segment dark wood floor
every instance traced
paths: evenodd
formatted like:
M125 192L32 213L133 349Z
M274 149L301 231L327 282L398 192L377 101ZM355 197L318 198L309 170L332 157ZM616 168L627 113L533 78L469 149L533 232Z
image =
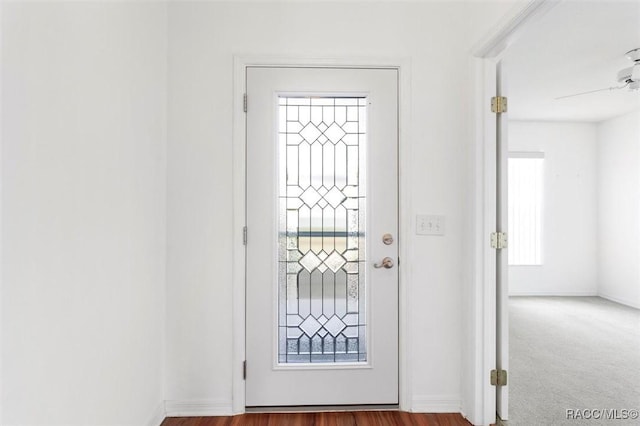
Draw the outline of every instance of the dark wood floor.
M352 412L293 413L251 413L229 417L194 417L168 418L163 421L162 426L470 426L469 422L458 413L434 414L411 413L396 411L358 411Z

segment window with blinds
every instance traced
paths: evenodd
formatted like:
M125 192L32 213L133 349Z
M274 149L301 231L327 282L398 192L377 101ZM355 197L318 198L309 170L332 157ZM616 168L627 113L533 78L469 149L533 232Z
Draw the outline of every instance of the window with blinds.
M542 265L542 210L544 181L543 177L544 171L544 152L510 152L508 162L508 261L509 265Z

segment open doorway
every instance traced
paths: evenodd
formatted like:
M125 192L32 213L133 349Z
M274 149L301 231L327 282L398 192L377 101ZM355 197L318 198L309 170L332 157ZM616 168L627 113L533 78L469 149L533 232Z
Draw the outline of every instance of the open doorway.
M625 83L618 81L619 71L634 66L624 53L640 47L640 2L563 2L534 24L509 48L503 59L509 98L508 129L509 159L508 196L509 254L509 425L578 424L576 420L595 420L595 424L636 424L640 398L640 104L640 91L629 91Z

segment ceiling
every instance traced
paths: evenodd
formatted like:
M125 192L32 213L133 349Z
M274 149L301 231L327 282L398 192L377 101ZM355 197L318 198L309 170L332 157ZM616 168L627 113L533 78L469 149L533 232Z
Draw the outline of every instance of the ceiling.
M617 72L633 63L624 56L627 51L640 47L640 0L614 1L609 0L591 1L566 0L556 6L536 21L528 25L522 35L513 43L504 56L504 64L509 102L509 119L527 120L600 122L640 108L640 91L630 92L626 89L600 92L558 100L557 97L620 85L617 81Z

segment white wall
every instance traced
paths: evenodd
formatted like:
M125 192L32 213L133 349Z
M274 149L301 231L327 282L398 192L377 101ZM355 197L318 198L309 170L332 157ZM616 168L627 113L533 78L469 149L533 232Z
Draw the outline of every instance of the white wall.
M598 124L598 147L597 152L599 175L598 183L599 195L598 211L599 215L599 227L598 242L600 249L600 256L598 280L599 284L598 294L603 297L638 308L640 308L640 111L636 111Z
M535 151L544 152L544 181L542 250L543 264L539 266L509 266L509 295L597 295L597 203L596 158L597 136L596 125L591 123L535 122L509 121L508 143L510 151Z
M412 294L410 310L413 342L408 349L412 364L413 410L458 411L462 398L461 381L461 364L471 362L471 351L463 350L463 296L473 292L467 269L473 267L464 246L470 241L463 226L472 222L468 199L471 195L470 177L473 137L473 79L470 62L470 48L512 5L506 2L469 2L379 3L333 2L237 3L176 2L169 5L168 191L167 330L167 368L166 397L170 406L197 409L202 413L223 413L232 410L232 370L241 367L232 363L232 164L232 111L233 55L275 55L295 57L398 57L411 59L411 79L409 125L400 131L412 158L409 164L401 164L401 174L409 173L410 186L403 189L412 203L412 211L401 213L413 217L418 213L446 214L447 236L435 238L406 235L415 251L402 259L403 268L407 268Z
M89 3L3 2L2 19L2 285L2 425L144 425L158 412L162 394L165 239L166 59L166 5L150 3Z
M405 235L414 251L402 259L412 289L411 306L412 409L419 411L456 411L461 408L472 415L469 379L459 372L472 370L472 356L462 328L470 318L460 302L473 291L467 250L473 158L473 84L470 48L512 6L507 2L468 2L267 3L131 2L2 3L2 297L1 304L2 368L2 425L66 424L152 424L162 398L196 411L220 413L231 410L231 360L231 245L232 59L234 54L339 57L402 57L411 62L410 105L402 135L411 162L401 165L411 184L403 189L413 208L404 216L425 213L446 214L447 236L434 238Z

